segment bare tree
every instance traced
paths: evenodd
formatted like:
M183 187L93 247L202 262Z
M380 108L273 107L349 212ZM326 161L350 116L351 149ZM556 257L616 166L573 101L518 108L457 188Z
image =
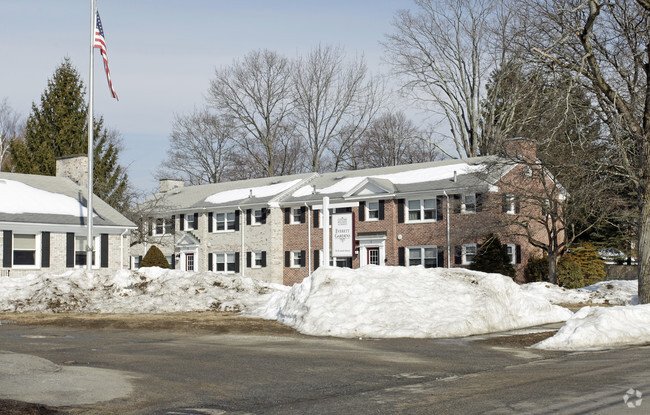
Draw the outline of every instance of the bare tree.
M358 162L355 168L371 168L432 161L438 158L440 154L436 147L428 140L423 138L426 134L418 128L412 120L408 119L402 111L387 112L374 119L370 126L358 143L356 147Z
M307 148L311 171L321 171L321 161L335 138L340 142L348 142L359 137L367 127L379 108L380 100L376 83L369 75L364 59L360 58L346 63L344 51L340 48L329 46L319 46L306 55L298 58L293 71L293 81L295 85L295 105L294 112L297 120L299 133L307 144Z
M496 19L496 2L492 0L416 0L417 12L403 10L398 12L393 23L395 32L388 35L384 44L395 73L403 77L403 90L426 108L448 121L450 137L454 141L457 153L460 157L481 155L481 149L488 148L490 136L481 133L481 101L485 95L484 85L493 66L489 52L491 29ZM448 157L453 155L440 148Z
M209 183L216 183L229 180L236 176L237 166L233 164L232 155L237 131L229 121L223 117L210 113L207 109L197 110L187 116L176 116L172 127L167 154L167 159L162 163L161 168L157 174L158 178L173 176L183 180L193 185Z
M528 36L512 40L523 41L522 47L532 52L530 58L551 68L560 68L571 73L574 79L588 89L599 109L602 120L607 124L610 155L608 162L614 164L617 172L637 189L639 210L638 224L639 236L639 303L650 303L650 71L650 11L646 0L620 0L616 2L607 2L599 0L529 0L527 14L536 18L522 22Z
M20 117L11 107L8 103L8 99L4 98L0 103L0 172L7 166L10 158L9 147L10 141L16 138L20 133L21 126L20 121Z
M209 90L208 102L235 125L241 132L238 139L241 148L254 163L258 165L264 176L282 175L287 173L287 164L278 164L278 159L282 159L282 154L292 150L286 146L291 140L286 139L293 134L289 118L293 109L292 86L290 72L290 64L288 59L268 50L258 50L247 54L241 61L237 60L231 65L218 70Z

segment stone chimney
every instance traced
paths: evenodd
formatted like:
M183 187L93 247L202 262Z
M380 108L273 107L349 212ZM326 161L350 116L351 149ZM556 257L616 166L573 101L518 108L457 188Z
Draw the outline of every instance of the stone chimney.
M164 193L169 191L175 188L180 188L184 187L184 181L180 180L168 179L160 179L159 184L159 191L160 193Z
M88 157L84 154L78 154L80 155L75 155L58 158L56 160L56 177L65 177L70 179L82 187L88 187Z
M535 141L531 139L525 138L515 138L511 139L505 140L503 144L505 155L509 157L515 158L522 159L529 162L535 162L537 158L536 155L537 149L537 145Z

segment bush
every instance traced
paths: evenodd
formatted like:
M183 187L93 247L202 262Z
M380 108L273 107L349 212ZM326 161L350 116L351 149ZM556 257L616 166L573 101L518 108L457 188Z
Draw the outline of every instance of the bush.
M491 273L497 273L515 278L515 271L510 262L511 258L507 253L505 246L501 244L500 240L495 234L491 234L486 237L485 241L478 250L469 269Z
M171 267L169 263L166 258L162 252L157 246L153 245L149 249L143 258L140 264L140 267L157 267L170 269Z
M524 270L526 282L537 282L548 281L549 277L548 256L544 255L542 256L538 256L530 257Z
M580 267L585 285L590 285L606 279L606 273L605 264L594 245L588 242L577 247L567 254L573 261L577 263Z
M559 286L571 289L585 286L582 271L579 264L568 254L563 256L558 263L557 270L557 277Z

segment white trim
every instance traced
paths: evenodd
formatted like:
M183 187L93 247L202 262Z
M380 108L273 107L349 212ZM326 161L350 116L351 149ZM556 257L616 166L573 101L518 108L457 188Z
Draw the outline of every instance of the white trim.
M425 266L425 261L426 257L425 254L427 249L432 249L434 253L433 258L435 262L435 267L442 267L438 262L438 254L439 250L437 245L417 245L413 246L409 246L405 247L405 266ZM411 250L420 250L420 263L415 265L410 264L411 257L410 259ZM441 265L444 266L444 264Z
M437 210L437 196L433 196L433 198L426 198L428 197L405 199L404 205L405 209L404 222L407 223L427 223L436 222L438 213ZM432 200L434 204L433 209L433 218L429 219L424 219L425 212L424 200ZM410 216L411 209L408 204L413 201L419 201L419 219L411 219Z
M329 203L328 206L329 209L345 208L352 207L356 207L360 206L358 201L356 202L351 202L333 203ZM314 204L316 205L312 205L312 209L315 210L322 210L322 204Z
M228 265L230 263L236 265L236 257L235 252L213 252L213 272L221 274L235 274L235 271L228 271ZM217 266L219 263L216 258L220 255L224 255L224 260L223 264L225 269L223 271L217 270ZM227 261L232 256L232 262Z
M300 258L301 250L291 250L290 253L290 267L288 268L301 268L300 261L302 261L302 260L301 256ZM297 265L295 264L296 260L297 257L299 259L299 263ZM305 261L307 260L305 257Z
M235 232L237 225L236 226L237 217L236 210L231 211L219 212L213 212L212 218L213 222L212 227L213 233L220 233ZM219 215L224 215L223 223L225 228L221 230L217 228L220 222L218 218ZM229 222L228 217L228 213L234 215L234 219L232 220L233 228L228 228L228 224Z
M461 261L462 265L470 265L473 261L474 256L475 256L478 251L478 249L477 244L463 244L462 247L462 259ZM474 252L472 257L472 261L468 261L467 258L467 249L468 247L472 247L474 248Z
M42 251L42 245L41 232L34 233L34 232L23 233L19 232L12 232L11 248L11 261L12 265L11 269L41 269ZM34 235L34 264L32 265L29 264L25 265L16 265L14 261L15 243L15 239L16 235Z

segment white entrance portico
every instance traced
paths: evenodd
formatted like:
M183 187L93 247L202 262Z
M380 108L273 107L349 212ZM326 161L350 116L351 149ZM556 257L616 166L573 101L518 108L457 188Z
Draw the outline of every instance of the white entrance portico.
M356 238L359 248L359 262L361 267L368 265L379 265L383 266L385 263L385 249L386 233L359 233Z
M185 271L192 271L196 272L199 271L197 265L199 262L198 254L199 255L198 249L200 242L196 237L189 233L185 233L181 239L177 242L176 246L180 252L180 258L179 269Z

